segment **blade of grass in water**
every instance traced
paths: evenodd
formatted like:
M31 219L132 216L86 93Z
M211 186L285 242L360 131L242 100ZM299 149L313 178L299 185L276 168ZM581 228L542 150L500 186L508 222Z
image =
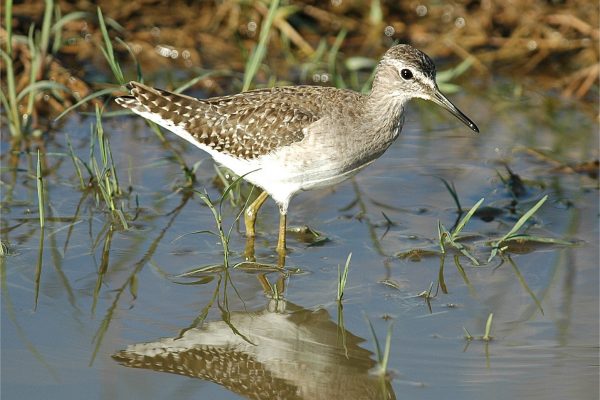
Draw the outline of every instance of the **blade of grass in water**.
M344 268L343 272L341 271L341 267L342 266L338 265L338 277L337 298L337 302L341 302L342 298L343 298L345 286L346 286L349 267L352 255L352 253L349 253Z
M40 152L38 148L37 155L37 166L36 170L37 174L37 188L38 202L39 216L40 228L44 229L45 221L45 215L44 208L45 210L44 199L44 186L42 174L42 169L41 165Z
M546 201L549 195L545 195L542 199L535 204L531 209L527 211L503 237L493 243L491 253L488 259L489 263L501 250L501 246L505 241L510 240L533 215ZM521 237L523 240L525 238Z
M486 322L485 332L483 338L482 336L482 340L486 341L490 341L492 340L492 336L490 335L491 331L492 324L493 318L493 313L490 313Z
M483 202L485 198L481 198L469 211L461 220L457 226L452 234L453 238L454 239L455 239L472 217L476 211Z

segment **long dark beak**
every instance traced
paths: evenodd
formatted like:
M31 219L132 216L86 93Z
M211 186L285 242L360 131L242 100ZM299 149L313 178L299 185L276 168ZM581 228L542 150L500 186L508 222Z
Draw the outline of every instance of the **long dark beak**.
M472 121L463 113L449 100L436 88L436 89L431 98L432 101L441 106L447 110L475 132L479 134L479 130L475 123Z

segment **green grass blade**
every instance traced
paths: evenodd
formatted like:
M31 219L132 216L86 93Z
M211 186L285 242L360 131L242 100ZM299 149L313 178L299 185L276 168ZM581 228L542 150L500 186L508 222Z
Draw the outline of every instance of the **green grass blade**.
M62 29L64 25L70 22L75 20L88 18L92 15L88 12L80 11L76 11L65 15L57 19L53 25L51 31L54 35L58 35Z
M13 0L5 0L5 18L6 40L6 52L9 56L12 56L12 20Z
M570 241L560 239L534 236L526 234L514 234L504 240L504 242L515 241L543 243L546 244L553 244L558 245L571 246L575 244Z
M16 97L17 102L20 102L27 94L31 92L34 97L38 91L51 90L62 90L68 92L72 92L69 88L62 84L53 81L47 80L43 80L31 83L24 88Z
M208 71L197 76L193 78L176 88L173 92L178 94L183 92L194 85L198 82L210 77L214 77L227 76L232 75L227 71Z
M123 85L125 81L122 71L114 55L114 51L100 7L97 8L98 19L104 43L105 47L101 49L113 73L119 84Z
M342 44L347 34L347 29L342 29L338 34L329 52L328 57L328 71L332 79L337 76L336 71L336 63L338 54Z
M68 151L68 153L74 165L75 170L80 182L80 187L81 189L85 189L85 185L82 172L78 162L80 159L75 155L69 135L67 133L66 138L67 145Z
M136 69L137 81L143 83L144 83L143 75L142 72L141 65L137 59L135 53L131 48L126 42L119 38L116 38L117 42L127 49L134 62Z
M337 301L340 302L343 297L347 279L352 253L349 253L344 268L343 272L341 271L341 267L338 263L338 276L337 297Z
M546 201L549 195L546 195L539 201L529 210L521 217L513 227L499 242L503 241L507 238L518 232L521 228Z
M482 338L482 340L486 341L490 341L492 338L491 334L490 336L493 318L493 313L490 313L486 322L485 331L484 335Z
M459 242L453 241L455 240L449 240L453 247L454 247L464 255L468 258L469 258L472 263L476 266L480 266L480 262L472 255L469 252L466 247Z
M39 148L37 151L37 166L36 170L37 184L38 206L39 212L39 216L40 228L44 229L45 221L45 215L44 192L44 184L43 180L40 153Z
M250 57L247 64L244 76L243 87L242 91L248 91L253 80L265 55L269 33L275 15L279 5L279 0L272 0L270 6L267 16L263 21L258 43Z
M54 121L58 121L60 119L65 115L76 108L83 104L84 104L93 99L111 93L116 90L113 88L106 88L92 93L66 109L56 117Z
M41 31L41 37L40 41L39 46L42 56L45 56L48 50L50 36L50 32L52 23L52 16L54 9L54 5L52 0L45 0L45 7L44 14Z
M467 329L463 326L463 330L465 334L465 336L464 336L467 341L473 340L473 337Z
M450 235L448 231L445 227L441 222L442 221L438 220L438 227L437 225L438 231L438 236L441 253L444 254L446 253L445 245L447 238L451 236Z
M0 50L0 56L4 59L5 63L6 72L5 76L8 92L6 96L8 104L9 116L12 137L22 136L21 127L21 118L18 110L18 106L16 98L16 88L12 57L12 49L11 45L7 44L7 52ZM7 43L12 42L12 36L8 34ZM12 11L12 1L6 1L10 4L10 8Z
M469 221L474 214L478 208L483 202L485 198L481 198L469 211L461 220L457 226L452 234L453 239L455 239Z
M219 213L221 213L222 207L222 205L229 193L234 189L235 185L239 184L246 176L254 172L258 171L258 169L256 169L236 178L232 183L227 186L222 195L219 201Z
M451 195L457 207L459 214L462 214L462 209L456 189L453 183L450 183L445 179L441 177L438 177L442 182L445 186Z
M54 19L55 23L51 26L51 31L53 34L53 40L51 48L51 51L53 55L57 53L60 48L62 44L62 29L55 29L56 21L59 21L62 17L61 9L57 4L54 8Z
M44 52L46 50L41 50L36 46L34 42L35 24L31 24L30 27L28 37L28 45L31 58L30 74L29 79L30 84L28 85L34 87L42 61ZM28 117L32 115L36 91L28 91L29 96L25 113ZM21 96L21 92L17 97L17 103Z
M436 80L439 84L446 83L455 78L463 74L472 66L473 62L473 58L467 58L458 65L456 67L441 71L436 74Z
M510 230L510 231L497 241L493 242L491 251L490 255L488 259L488 264L501 250L504 250L500 248L501 245L515 235L521 228L545 202L549 195L545 195L541 200L536 203L533 207L524 214ZM522 234L518 236L522 239Z

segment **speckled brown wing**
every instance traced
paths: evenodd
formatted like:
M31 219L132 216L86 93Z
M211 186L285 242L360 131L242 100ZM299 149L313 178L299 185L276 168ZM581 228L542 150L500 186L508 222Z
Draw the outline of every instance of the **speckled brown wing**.
M276 149L302 140L304 136L303 128L322 117L322 98L316 92L323 91L324 96L330 95L332 88L302 86L261 89L230 96L218 97L202 100L157 89L135 82L130 83L131 96L125 96L117 99L118 103L139 113L152 113L168 123L183 129L201 144L218 151L244 159L252 159L270 152Z

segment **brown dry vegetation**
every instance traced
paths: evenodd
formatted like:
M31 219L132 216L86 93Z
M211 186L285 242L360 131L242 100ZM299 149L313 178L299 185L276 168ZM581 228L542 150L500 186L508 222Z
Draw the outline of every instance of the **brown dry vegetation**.
M327 1L283 1L275 18L269 44L267 63L275 75L289 79L294 65L308 61L323 41L331 47L342 30L347 32L341 47L342 55L359 55L375 59L395 41L411 43L435 57L472 58L474 70L482 77L493 73L526 76L542 87L558 89L563 96L596 101L600 69L599 56L599 14L597 2L586 0L547 1L537 0L440 2L431 0L411 1L365 1L331 0ZM257 40L261 22L268 11L268 1L172 1L138 0L126 2L111 0L95 1L58 1L62 15L75 11L87 11L89 17L68 22L61 28L65 43L54 57L47 57L40 74L66 84L82 98L91 90L87 82L90 74L82 71L81 65L98 67L105 64L99 49L101 38L96 16L96 6L101 7L105 16L117 22L123 29L111 28L111 36L122 38L134 51L146 74L159 74L164 71L194 67L243 72L245 60ZM45 4L39 0L13 5L13 33L26 35L32 22L40 26ZM17 44L13 57L18 59L16 74L20 86L25 86L29 80L27 45ZM208 79L198 84L214 93L230 90L221 88L217 81ZM124 64L133 64L124 46L115 44ZM59 110L75 101L65 96L64 104L52 104L51 108ZM270 77L263 73L259 78L266 82ZM5 41L6 32L3 28L0 40Z

